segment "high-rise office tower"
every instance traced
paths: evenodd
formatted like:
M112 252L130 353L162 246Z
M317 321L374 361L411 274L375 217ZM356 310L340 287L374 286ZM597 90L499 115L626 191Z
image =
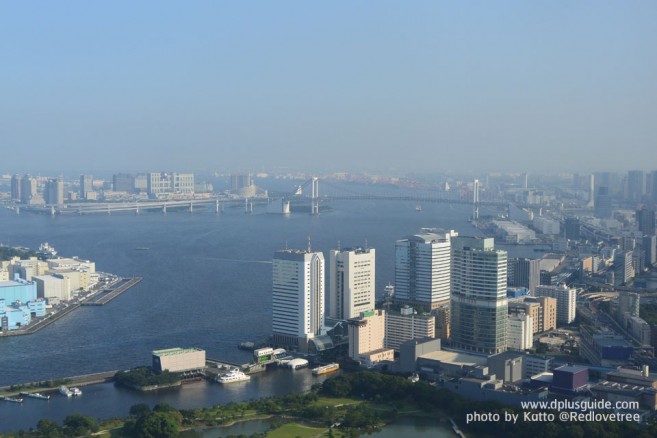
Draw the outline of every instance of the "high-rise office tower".
M64 205L64 191L63 180L61 176L55 179L54 178L48 179L46 185L44 193L46 203L50 205Z
M452 262L451 333L452 345L458 348L489 354L495 354L505 351L507 346L507 252L500 250L494 250L494 238L456 237L451 240L452 248Z
M657 262L657 236L653 235L648 236L644 236L642 240L642 247L644 252L645 258L645 264L649 266L654 266Z
M11 199L15 201L20 201L21 199L21 177L17 174L16 174L12 176L11 181Z
M507 285L513 287L526 287L529 291L530 295L534 296L536 288L540 282L540 260L536 259L518 258L509 258L507 272Z
M450 232L425 232L396 241L395 278L395 293L394 300L400 303L423 307L428 311L450 301L450 271L451 259L450 240L457 235L455 231Z
M588 190L589 194L588 199L588 206L593 207L595 196L594 198L595 192L595 178L594 174L590 174L588 180Z
M645 235L654 235L656 230L655 223L655 211L644 206L640 209L636 211L636 219L638 230L642 232Z
M609 188L605 186L600 186L597 191L595 199L594 213L595 217L602 218L611 218L613 212L612 207L611 201L611 197L609 193Z
M123 173L113 174L113 190L116 192L124 192L130 194L134 192L134 185L135 179L132 174Z
M657 170L653 170L651 173L650 190L652 202L657 205Z
M282 250L276 252L273 259L272 319L273 331L273 340L276 345L295 348L303 352L307 351L309 340L320 334L324 324L324 304L325 294L324 277L325 273L324 258L323 253L300 250Z
M28 175L24 175L21 180L20 188L21 204L31 204L33 199L36 198L37 192L36 188L37 184L36 179L35 179Z
M80 175L80 182L79 195L81 199L86 199L88 193L93 192L93 175Z
M628 171L627 180L627 200L634 202L640 202L645 194L646 189L645 178L645 172L638 170Z
M371 248L364 249L360 248L348 248L341 250L331 250L329 254L329 288L328 313L331 318L343 320L358 317L362 312L374 309L375 305L375 249Z

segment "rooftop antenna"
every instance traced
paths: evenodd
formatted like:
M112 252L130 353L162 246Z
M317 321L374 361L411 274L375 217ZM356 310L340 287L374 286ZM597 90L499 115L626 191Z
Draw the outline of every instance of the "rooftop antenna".
M367 251L368 247L368 242L366 238L365 240L365 248Z
M307 250L309 254L311 251L311 236L312 235L308 234L308 245Z
M285 250L288 250L288 240L285 240Z
M342 241L338 240L337 247L338 251L342 250L341 249L341 242Z

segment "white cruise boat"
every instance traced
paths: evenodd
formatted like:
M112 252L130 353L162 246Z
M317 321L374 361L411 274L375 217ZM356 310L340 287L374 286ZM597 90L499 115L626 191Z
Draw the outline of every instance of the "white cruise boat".
M70 390L73 396L80 396L82 395L82 391L79 388L75 387L71 387Z
M238 369L234 368L228 373L216 378L215 380L220 383L229 383L241 381L248 381L251 377L247 375Z
M46 242L42 243L39 247L39 251L46 254L50 255L53 257L57 255L57 251L50 245Z
M60 394L61 394L67 397L71 397L73 396L73 392L67 387L62 385L59 389Z

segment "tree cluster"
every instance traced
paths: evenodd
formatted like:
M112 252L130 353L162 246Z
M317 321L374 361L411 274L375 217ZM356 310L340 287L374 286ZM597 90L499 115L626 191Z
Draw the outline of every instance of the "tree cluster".
M174 384L180 381L180 374L167 371L157 374L149 367L139 367L126 371L120 371L115 374L114 379L116 384L131 388L137 388L160 385L167 385Z

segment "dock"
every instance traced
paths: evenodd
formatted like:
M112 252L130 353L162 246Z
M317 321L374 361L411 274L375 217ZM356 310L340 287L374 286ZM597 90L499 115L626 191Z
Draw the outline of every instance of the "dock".
M115 287L105 289L96 294L88 300L81 303L80 306L102 306L108 303L123 293L130 288L139 283L144 279L141 277L135 277L131 278L122 278Z

